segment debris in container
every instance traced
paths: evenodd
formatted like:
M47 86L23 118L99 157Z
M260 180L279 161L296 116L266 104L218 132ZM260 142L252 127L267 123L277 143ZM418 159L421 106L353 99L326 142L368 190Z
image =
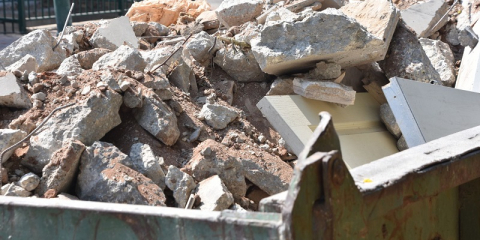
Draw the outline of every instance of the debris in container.
M409 136L390 109L382 89L393 76L450 87L454 86L459 68L462 82L474 82L479 48L473 44L478 26L454 10L464 5L434 0L419 4L393 3L387 0L344 1L340 0L304 0L288 1L226 0L214 11L206 1L168 0L148 0L133 3L125 16L66 28L59 38L46 30L34 30L0 51L0 63L5 69L0 72L0 108L1 194L11 196L69 199L162 206L217 211L228 209L241 212L258 210L260 199L286 191L291 180L297 157L318 122L310 122L312 112L319 106L333 113L334 119L344 124L340 136L343 141L356 148L341 147L348 166L355 167L371 161L370 156L380 157L390 155L411 145ZM415 26L415 8L429 13L427 22ZM357 162L348 162L349 156L355 155L354 149L370 148L375 152L364 152ZM465 59L474 59L475 67L460 62L465 49ZM360 132L371 144L354 139ZM288 122L282 115L287 109L292 116ZM274 196L270 208L279 210ZM477 19L478 12L472 11L472 19ZM463 32L473 32L468 39Z

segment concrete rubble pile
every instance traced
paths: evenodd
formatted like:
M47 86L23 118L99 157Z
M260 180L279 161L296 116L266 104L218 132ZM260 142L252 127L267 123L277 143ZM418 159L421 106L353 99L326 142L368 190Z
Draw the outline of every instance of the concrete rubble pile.
M475 40L471 26L459 21L456 25L443 16L450 7L442 0L436 0L400 9L388 0L345 1L339 0L298 0L294 1L226 0L214 11L206 1L168 0L149 0L134 3L125 16L66 29L62 39L52 36L48 30L35 30L0 51L0 86L0 151L5 150L33 132L30 138L4 154L1 195L12 196L72 199L186 208L188 200L193 197L195 209L217 211L226 209L257 210L260 199L287 190L296 156L292 154L279 134L272 129L255 105L265 95L297 95L345 107L355 105L356 92L378 93L384 83L376 82L377 78L398 77L452 87L455 83L459 43L476 53ZM401 142L402 134L388 105L383 104L378 112L389 130ZM423 16L414 15L413 11L424 11ZM455 46L455 55L450 48Z

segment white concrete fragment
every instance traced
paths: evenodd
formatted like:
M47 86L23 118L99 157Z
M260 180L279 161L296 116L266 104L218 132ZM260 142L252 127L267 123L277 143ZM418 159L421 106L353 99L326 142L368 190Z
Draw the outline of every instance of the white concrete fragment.
M198 185L198 189L197 193L200 197L201 201L201 205L198 207L202 210L213 211L220 211L229 208L234 202L233 196L228 190L221 180L218 175L215 175L202 181Z
M23 72L26 71L28 72L37 71L39 66L38 65L36 59L32 55L28 54L26 55L16 62L12 64L6 68L7 70L12 72L17 71Z
M148 144L136 143L132 145L129 155L133 165L130 167L137 171L149 178L163 190L165 187L165 174L162 169L162 165L164 164L163 158L155 156L152 150Z
M3 186L2 187L0 191L0 195L7 196L28 197L31 193L28 191L27 191L21 187L14 184L15 183L11 183Z
M202 108L201 112L199 114L200 119L205 119L208 125L209 125L215 129L222 129L226 128L229 123L236 119L239 115L235 110L228 107L216 104L205 104Z
M451 87L455 82L455 68L454 57L449 45L439 40L433 40L426 38L422 38L418 40L434 68L439 74L442 85Z
M228 28L228 27L237 26L254 19L261 14L264 3L262 0L224 0L220 5L215 11L217 14L219 21Z
M33 173L27 173L21 177L17 184L23 188L27 191L33 191L38 186L40 181L40 177Z
M353 105L355 101L355 96L356 92L350 87L345 85L329 81L314 81L307 79L299 78L295 78L293 82L293 88L295 93L307 98L346 105Z
M386 126L388 131L394 135L397 139L401 137L402 133L398 125L394 115L388 103L387 103L380 105L380 116L382 121L385 125Z
M17 79L13 73L8 72L4 77L0 77L0 106L8 107L23 108L29 108L33 106L26 92L23 87L18 83Z
M234 50L232 46L232 48L223 48L216 52L216 55L213 61L218 65L233 78L239 82L259 82L266 81L269 76L261 70L251 50Z
M75 55L73 55L64 60L56 72L58 75L65 76L76 76L82 73L83 71L79 61L78 60Z
M24 36L0 51L0 62L6 67L20 60L28 54L32 55L35 58L38 65L38 72L48 71L57 68L66 57L66 51L59 47L52 50L56 42L55 38L51 36L50 32L47 30L36 30Z
M133 30L128 17L124 16L112 20L105 26L98 28L91 38L90 43L96 48L104 48L112 50L112 51L126 44L134 48L138 48L139 46L138 41Z
M101 70L109 67L126 69L130 70L141 71L143 72L146 65L147 65L141 54L139 53L137 49L127 46L123 45L114 51L106 54L101 57L93 64L92 69L95 70Z
M448 16L443 18L439 23L439 21L443 15L447 12L449 7L447 3L443 0L431 0L426 2L425 2L414 5L405 10L401 11L402 20L411 28L415 31L417 37L428 37L432 34L437 31L446 24L448 20Z
M188 174L181 171L176 166L170 165L168 169L168 172L165 179L165 182L169 189L173 190L173 195L177 203L179 208L185 208L186 204L191 193L196 187L194 179Z

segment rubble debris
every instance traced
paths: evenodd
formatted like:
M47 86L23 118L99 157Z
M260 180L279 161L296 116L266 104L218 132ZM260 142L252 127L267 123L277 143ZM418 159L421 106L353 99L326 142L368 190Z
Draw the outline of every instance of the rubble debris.
M129 155L132 164L131 168L139 172L149 178L163 190L165 187L165 174L162 169L162 165L164 164L163 158L155 156L151 148L148 144L136 143L132 145Z
M409 148L403 135L398 139L397 143L397 147L399 151L401 151L405 150Z
M140 22L132 21L130 23L132 27L132 31L133 30L136 37L140 37L144 34L148 27L149 26L148 23L144 22Z
M1 174L0 179L2 184L8 183L9 178L8 177L7 169L6 169L2 167L1 170Z
M219 20L222 24L228 28L235 26L238 26L246 22L253 20L262 13L264 2L260 0L224 0L220 5L215 11Z
M388 131L394 135L397 139L401 137L402 133L397 123L394 115L388 104L389 103L385 103L380 106L380 116L382 121L385 125L386 126Z
M206 103L202 108L198 116L200 120L205 120L207 124L216 129L222 129L226 128L228 124L236 119L239 115L234 109L224 106L217 104L212 104Z
M193 151L192 157L186 166L187 171L191 171L194 178L198 181L202 181L217 174L235 199L239 199L245 196L247 189L247 185L246 185L242 162L234 156L225 154L229 148L213 140L209 139L199 144ZM207 147L209 154L205 154Z
M279 78L275 79L273 83L271 84L269 92L267 92L266 96L277 95L294 95L295 93L293 89L293 83L294 77L277 77Z
M15 129L0 129L0 152L2 152L16 143L22 139L27 136L27 133L21 130ZM15 150L16 149L11 149L13 150L8 151L3 155L3 159L0 159L0 163L6 162L11 156Z
M318 80L323 80L334 79L338 78L342 73L341 70L341 66L335 63L327 63L323 61L317 63L315 68L309 71L309 72L306 77L312 78Z
M24 36L19 39L4 49L0 51L0 62L6 67L8 67L21 59L28 54L32 55L35 58L38 65L37 72L49 71L57 68L66 57L66 51L61 48L52 49L56 41L54 37L53 38L48 30L36 30Z
M165 26L159 23L155 22L148 22L147 25L147 27L143 35L149 43L154 43L160 39L160 36L166 36L169 34L170 30Z
M142 56L137 49L124 45L122 45L114 51L110 53L105 54L101 57L93 64L92 69L95 70L101 70L110 67L130 70L141 71L143 72L147 64L146 63Z
M180 135L180 132L177 125L177 119L175 115L171 109L154 93L151 91L147 91L144 96L145 98L142 108L134 108L134 116L137 121L143 128L149 132L167 146L171 146L175 144Z
M107 49L101 48L94 48L94 49L83 51L74 55L77 59L79 61L80 65L83 69L87 70L92 68L94 63L101 57L106 54L111 52L112 51Z
M264 72L278 76L289 72L305 70L313 67L322 60L337 63L344 68L384 59L390 38L397 21L398 15L392 4L387 1L383 1L382 14L368 15L361 21L365 23L375 21L375 35L367 31L365 27L340 11L335 9L327 9L320 12L306 13L301 21L285 22L273 22L263 28L257 38L252 40L252 50L261 68ZM349 12L346 4L344 11L351 15L358 13L353 11ZM385 24L376 23L381 19ZM372 5L379 5L365 1ZM319 29L323 34L318 34ZM350 36L358 36L353 38Z
M109 143L96 141L90 146L86 148L81 157L76 192L78 196L81 200L137 204L159 206L165 206L165 196L161 188L143 175L126 166L131 163L130 159L116 147Z
M36 61L35 57L29 54L26 54L26 55L16 62L7 67L6 71L7 70L11 72L19 71L22 72L26 71L27 72L33 72L31 71L37 72L39 66L38 65Z
M207 33L203 31L194 36L189 42L185 44L183 51L183 55L188 59L191 57L203 66L207 66L210 62L211 58L212 58L214 53L223 47L223 43Z
M353 105L355 101L355 91L351 87L341 84L329 81L316 81L308 79L300 78L294 78L293 83L293 89L295 93L307 98L312 99L335 103L343 105Z
M480 47L476 46L473 49L469 47L465 47L463 55L461 60L462 62L459 69L457 80L455 86L456 89L466 90L469 91L480 92L479 78L478 74L479 74L478 68L480 61ZM476 24L473 31L480 33L480 24Z
M23 87L20 84L17 79L13 73L8 72L4 76L0 75L0 86L2 86L0 89L0 106L8 107L23 108L28 108L32 107L32 103Z
M439 73L440 79L437 79L445 86L453 86L456 80L455 75L455 66L453 53L448 45L439 40L433 40L425 38L421 38L419 41L428 58L435 69Z
M417 38L424 38L428 37L437 31L445 25L448 21L448 17L443 17L447 12L449 7L447 3L443 0L432 0L420 3L413 5L407 9L401 11L402 20L406 23L406 25L413 29L416 34Z
M21 163L37 173L40 173L45 165L50 161L52 154L63 146L71 139L78 140L86 145L89 145L103 137L110 130L121 123L120 117L118 111L122 102L122 97L117 93L113 91L107 90L102 95L90 94L86 101L64 110L51 118L45 125L43 130L30 138L30 146L26 155Z
M27 197L31 195L31 192L28 191L19 186L18 186L13 183L9 183L1 187L0 194L0 195L5 196L12 196L23 197Z
M229 46L231 47L221 49L217 52L215 57L214 62L218 65L227 73L237 81L240 82L253 82L251 81L261 82L265 81L269 79L269 75L263 72L256 61L254 56L251 50L246 49L242 50L234 50L235 46Z
M170 82L185 92L189 92L190 88L196 89L196 82L195 75L192 69L182 58L175 68L171 73L169 77Z
M173 190L173 195L177 203L179 208L185 208L190 195L197 185L192 177L186 173L182 172L181 170L171 164L168 169L168 172L165 178L165 182L169 189Z
M108 49L114 51L121 46L126 44L133 48L138 48L139 46L138 41L127 17L123 16L122 17L116 18L109 21L105 26L101 26L98 28L90 39L90 43L96 48L103 48Z
M203 26L203 30L219 29L220 22L215 11L204 11L206 12L202 12L196 19L196 23L202 24Z
M38 187L35 193L42 197L48 190L52 190L56 193L66 192L71 188L74 178L76 178L81 155L85 149L85 145L81 142L77 140L69 141L58 150L52 154L52 157L48 164L42 169L42 176Z
M180 17L180 13L185 13L195 18L202 12L210 10L210 5L204 0L191 1L185 0L172 1L158 0L149 0L145 1L139 2L134 2L126 14L130 21L145 22L156 22L166 26L177 23L177 19Z
M17 183L17 185L30 192L34 190L38 186L40 181L40 177L33 173L28 173L24 175L23 175Z
M387 78L397 77L409 79L428 83L432 82L436 83L441 79L439 73L435 70L418 39L416 38L415 34L408 30L403 24L399 24L390 45L389 54L380 65L384 71ZM441 82L437 83L441 84Z
M209 211L220 211L228 208L234 203L234 199L232 195L228 190L218 175L214 175L200 182L198 185L196 194L200 197L201 203L198 209Z
M81 74L81 73L83 70L81 65L77 58L73 55L65 59L57 70L56 72L58 75L65 76L75 76Z

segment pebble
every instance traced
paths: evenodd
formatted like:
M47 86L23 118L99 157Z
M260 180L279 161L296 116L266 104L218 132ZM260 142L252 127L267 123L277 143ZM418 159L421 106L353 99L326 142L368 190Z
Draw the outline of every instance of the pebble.
M77 81L73 80L71 82L71 86L74 88L79 88L79 83Z
M204 148L201 152L201 155L204 156L211 156L212 152L212 149L210 147L206 147L208 148Z
M31 85L33 85L39 82L36 80L38 80L36 72L33 71L29 73L28 76L28 80Z
M81 92L81 95L86 95L90 92L91 88L88 84L87 86L85 86Z
M127 90L131 85L131 83L127 81L122 81L122 82L119 87L120 87L120 88L123 92Z
M258 138L258 141L261 143L265 143L267 139L266 138L262 133Z
M40 92L42 89L43 91L44 85L40 83L35 83L32 88L32 92L35 93Z
M38 100L43 101L46 99L46 94L42 92L39 92L34 94L30 97L34 100Z
M43 102L39 100L34 100L33 103L33 108L39 108L43 106Z
M40 177L33 173L28 173L24 175L23 175L18 182L18 185L25 189L25 190L30 191L34 190L39 184L40 182Z

